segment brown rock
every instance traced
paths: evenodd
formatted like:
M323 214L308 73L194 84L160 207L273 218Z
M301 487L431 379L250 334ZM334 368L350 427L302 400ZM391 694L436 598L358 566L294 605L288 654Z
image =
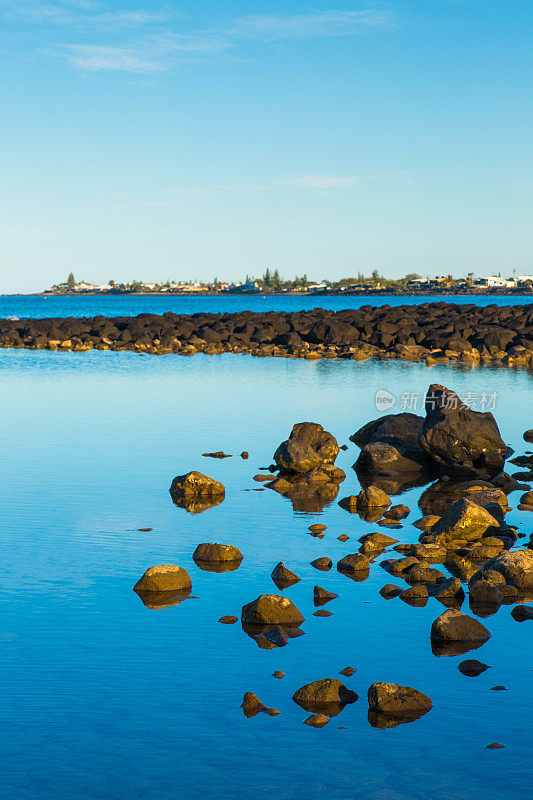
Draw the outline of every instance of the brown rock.
M236 616L229 615L227 616L222 616L218 621L219 623L226 624L234 624L236 623L238 619Z
M184 475L176 476L173 480L170 489L171 495L182 498L207 497L217 497L224 496L225 492L225 488L223 484L197 471L193 471Z
M332 566L332 560L326 557L321 557L316 559L311 562L311 566L321 571L329 571Z
M192 583L191 579L185 569L175 565L159 565L149 568L134 586L134 591L138 593L145 592L176 592L190 590Z
M260 596L255 600L243 606L241 614L241 621L248 625L256 626L271 625L277 625L289 627L299 627L304 620L304 618L292 601L285 597L272 594L265 594Z
M273 581L279 589L285 589L299 582L300 578L296 574L285 567L284 562L279 562L274 568L271 574L271 577Z
M432 702L429 697L417 690L412 688L391 683L386 683L376 682L369 687L368 692L368 701L370 709L395 715L417 711L428 710L432 709Z
M236 561L242 561L243 556L240 550L235 546L216 543L201 543L196 548L193 554L193 561L217 562Z

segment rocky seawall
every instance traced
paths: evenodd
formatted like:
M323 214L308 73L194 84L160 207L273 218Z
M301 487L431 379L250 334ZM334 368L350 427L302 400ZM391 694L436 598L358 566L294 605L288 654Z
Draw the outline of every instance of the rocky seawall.
M528 367L533 364L533 304L518 306L491 306L462 305L441 302L416 305L365 307L355 310L330 311L318 308L310 311L218 314L207 313L180 315L170 312L160 315L144 313L134 317L63 318L0 320L0 347L11 348L86 351L93 349L118 351L125 350L141 353L193 355L200 352L212 355L229 352L260 356L297 357L309 359L340 358L359 360L370 358L397 358L431 364L443 361L459 361L470 364L491 363Z

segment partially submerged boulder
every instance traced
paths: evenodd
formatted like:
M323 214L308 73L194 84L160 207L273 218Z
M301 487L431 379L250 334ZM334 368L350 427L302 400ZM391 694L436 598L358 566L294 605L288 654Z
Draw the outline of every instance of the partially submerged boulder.
M219 498L225 495L225 488L223 484L197 471L192 471L184 475L176 476L173 480L170 489L170 493L173 497L186 499L201 498Z
M364 446L354 466L356 473L371 476L401 476L408 481L428 473L428 460L424 452L417 446L389 437L370 442Z
M167 564L154 566L146 570L144 574L137 582L133 588L138 594L145 592L189 592L192 586L192 582L190 577L186 570L179 566Z
M473 584L478 580L486 577L486 573L490 571L499 573L504 579L506 584L513 586L520 592L527 593L533 592L533 550L526 549L509 552L507 551L490 560L479 570L471 577L470 583Z
M306 473L323 464L333 464L339 452L339 447L335 438L320 425L316 423L305 422L294 425L289 439L281 443L274 454L274 460L277 466L284 472Z
M386 415L368 423L357 431L349 438L353 442L361 448L363 448L371 442L386 437L391 437L418 447L418 440L421 433L424 422L424 418L410 413L399 413Z
M242 561L243 557L242 553L236 546L217 543L201 543L196 548L193 554L193 559L196 563L198 561L205 562L229 562Z
M431 629L431 639L438 642L485 642L490 638L491 634L479 621L454 609L448 609L433 622Z
M282 590L291 586L299 582L300 578L293 572L287 568L285 566L284 562L279 562L274 568L271 574L271 577L278 589Z
M375 682L368 688L368 703L371 710L378 711L395 715L400 715L405 713L409 714L416 711L429 710L432 708L432 701L428 696L413 688L392 683Z
M292 601L285 597L273 594L265 594L260 596L255 600L243 606L241 613L241 621L245 624L254 626L275 625L290 627L299 627L304 620L303 616Z
M322 679L310 683L303 686L294 693L293 700L305 710L311 712L319 712L327 709L331 705L343 705L355 702L358 698L357 694L353 691L349 689L338 679Z
M442 385L434 384L429 387L426 397L426 417L419 440L419 445L443 473L455 478L464 479L478 477L485 479L493 477L502 472L507 452L507 448L501 437L496 421L490 412L476 412L465 406L457 395Z
M363 515L377 509L382 512L391 505L391 499L386 493L377 487L371 485L361 490L361 491L357 496L357 512Z
M471 541L479 539L490 529L499 530L499 522L486 509L469 500L462 499L454 502L437 522L433 525L431 532L444 546L457 541Z

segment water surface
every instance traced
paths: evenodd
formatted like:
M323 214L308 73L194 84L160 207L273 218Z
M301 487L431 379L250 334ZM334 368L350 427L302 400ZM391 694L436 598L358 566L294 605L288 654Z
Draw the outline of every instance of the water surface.
M517 800L528 796L531 778L531 683L533 672L532 623L516 624L506 606L485 621L493 637L473 654L492 668L474 680L456 670L463 657L437 658L430 652L429 629L443 607L432 599L425 608L411 608L398 600L384 601L377 591L392 578L376 564L361 584L335 572L319 573L308 562L324 554L336 561L357 548L359 535L376 529L333 503L321 512L295 512L289 501L251 480L298 420L319 421L343 443L360 426L378 415L373 402L376 390L423 393L430 382L440 382L460 392L497 392L496 415L505 441L523 453L522 431L531 427L531 375L524 371L427 367L408 363L258 359L247 356L160 357L95 351L84 354L2 349L0 359L3 403L0 550L2 563L1 604L0 716L4 732L0 761L3 795L24 800L167 799L304 800L309 798L383 800ZM305 635L273 650L262 650L238 625L224 626L216 621L264 592L277 591L268 575L280 559L303 579L285 592L305 615ZM414 686L432 697L434 708L418 721L384 731L369 726L365 691L376 679ZM301 724L307 715L290 698L305 682L337 675L348 664L358 671L344 681L361 696L320 731ZM131 588L148 566L164 563L184 565L193 579L193 599L163 610L146 609ZM173 476L195 468L224 482L227 497L222 504L196 516L173 505L167 491ZM236 544L245 556L237 572L214 574L197 569L190 555L202 540ZM282 713L246 719L239 706L247 689ZM338 498L359 491L352 465L359 451L353 444L336 462L348 473ZM315 618L312 591L315 583L341 595L326 606L334 616ZM236 455L247 449L251 458L205 459L201 453L221 449ZM528 534L532 526L526 514L514 511L507 518ZM414 510L406 523L417 520L418 489L400 498ZM323 540L308 536L307 527L318 520L328 526ZM416 542L419 532L407 523L397 538ZM502 751L484 749L494 739L507 745ZM286 672L283 681L271 677L276 669ZM336 541L341 532L351 536L346 544ZM503 683L509 691L489 691Z

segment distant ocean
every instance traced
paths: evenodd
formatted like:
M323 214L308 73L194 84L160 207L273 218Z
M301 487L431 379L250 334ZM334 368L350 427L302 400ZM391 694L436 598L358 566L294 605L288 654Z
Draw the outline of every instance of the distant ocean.
M384 306L416 305L431 302L444 302L460 304L473 304L481 306L496 305L525 305L533 303L533 296L424 296L370 295L362 297L350 296L236 295L191 297L176 296L127 295L85 296L0 296L0 318L16 317L23 318L118 316L134 316L141 313L163 314L168 311L180 314L191 314L203 312L216 313L232 313L247 310L258 312L271 311L295 311L317 308L332 310L355 309L367 305Z

